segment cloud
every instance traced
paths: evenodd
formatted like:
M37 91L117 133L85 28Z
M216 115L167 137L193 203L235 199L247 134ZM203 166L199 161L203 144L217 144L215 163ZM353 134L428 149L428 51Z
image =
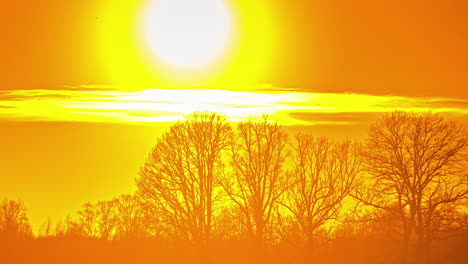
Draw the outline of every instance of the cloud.
M347 125L361 123L373 120L381 113L393 111L397 109L404 111L429 111L462 115L468 114L468 100L450 98L424 97L382 96L377 95L340 93L322 93L308 92L292 89L283 89L265 85L260 86L248 92L244 91L201 89L196 90L166 89L147 88L136 91L110 86L82 85L74 89L70 86L60 90L37 89L33 90L12 90L0 92L0 119L15 120L44 121L116 122L129 123L171 122L182 119L186 115L194 111L216 111L226 114L230 120L235 121L243 120L253 115L271 114L276 116L288 125Z
M369 122L371 120L375 120L383 113L373 112L359 112L345 113L341 112L337 113L325 113L303 112L293 112L289 114L292 118L306 122L314 122L314 124L320 124L324 125L328 124L333 125L345 125L363 123Z

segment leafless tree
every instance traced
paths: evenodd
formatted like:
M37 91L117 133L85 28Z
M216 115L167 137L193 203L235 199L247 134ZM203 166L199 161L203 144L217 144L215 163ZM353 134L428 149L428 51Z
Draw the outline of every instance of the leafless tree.
M175 237L200 241L209 241L212 228L213 208L216 194L217 182L216 178L224 168L224 163L222 159L222 153L228 146L231 130L230 126L226 121L226 117L214 113L198 112L189 116L185 121L176 123L157 142L140 172L140 176L137 180L138 194L145 203L145 208L152 210L154 215L168 227L168 234Z
M99 232L97 224L98 218L98 214L96 208L93 204L88 202L89 203L85 203L77 213L78 217L76 224L78 226L80 231L84 236L95 237L99 236Z
M416 244L416 252L422 260L426 259L429 245L433 237L436 220L442 216L441 211L446 205L455 205L465 202L468 194L467 167L467 135L459 123L445 121L440 115L429 113L408 113L396 111L385 116L370 127L365 149L362 153L364 162L370 176L361 190L365 191L356 193L355 197L365 204L381 210L393 211L399 218L401 223L405 253L408 249L408 243L414 236Z
M295 179L295 183L286 193L281 203L293 215L306 239L308 251L311 251L314 237L319 236L317 231L338 218L339 214L343 207L344 200L350 193L354 185L355 179L361 171L361 163L358 153L359 149L359 145L348 140L341 142L335 142L324 137L317 138L306 134L298 134L293 145L294 152L293 159L293 167L289 174L291 178Z
M286 146L288 135L276 121L271 121L268 116L263 116L260 120L251 119L246 122L239 123L235 134L231 143L231 159L232 173L227 173L222 182L222 185L225 191L240 212L240 218L241 222L245 227L249 235L258 245L263 246L267 238L266 233L268 226L271 222L272 217L277 202L289 185L283 166L287 155Z
M55 235L54 232L54 228L53 223L51 218L49 217L46 222L41 225L39 232L39 236L45 237L49 237Z
M217 212L214 217L213 234L213 239L220 240L233 240L245 238L245 229L242 225L238 218L239 216L239 211L237 207L233 207L231 203L225 203L223 207L218 207Z
M136 196L125 194L127 195L122 195L115 199L115 202L117 206L118 217L119 221L118 226L118 237L122 239L127 238L141 238L149 236L151 227L151 223L148 220L141 206L140 202Z
M24 203L20 200L17 201L4 199L0 204L0 236L8 238L21 238L33 236L27 215L27 211Z
M100 201L95 205L96 209L97 217L97 228L99 237L105 239L113 239L117 231L119 223L119 214L117 204L115 200L104 201Z
M68 216L64 219L60 220L56 222L54 230L54 233L56 237L80 237L84 235L83 229L82 226L80 226L79 222L73 220L71 216Z
M82 207L77 213L79 218L75 222L76 226L80 231L82 235L92 237L96 237L106 239L112 239L116 233L118 226L118 218L117 205L114 199L109 201L99 201L95 204L91 203L85 203Z

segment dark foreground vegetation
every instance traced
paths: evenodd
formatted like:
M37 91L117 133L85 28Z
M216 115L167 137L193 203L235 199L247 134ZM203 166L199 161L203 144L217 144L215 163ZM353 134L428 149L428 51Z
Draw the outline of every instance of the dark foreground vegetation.
M1 263L234 263L337 263L355 264L366 263L401 263L401 257L400 246L397 242L383 238L355 239L338 239L318 244L313 253L306 252L302 249L283 244L275 245L259 251L249 241L213 241L210 246L201 247L181 241L159 240L148 239L142 240L106 240L94 238L66 238L51 237L14 241L0 241ZM468 241L466 233L449 239L435 243L431 252L431 263L466 263L468 256L467 247ZM413 253L408 259L406 263L421 263Z
M370 127L367 139L362 142L341 141L304 134L288 135L279 123L266 116L233 125L226 121L225 117L215 113L196 113L175 124L159 138L136 179L137 193L94 203L85 203L75 215L54 223L49 220L33 235L23 202L6 200L0 203L0 263L367 263L468 263L468 134L460 124L446 121L440 115L429 113L406 113L397 111L386 115Z

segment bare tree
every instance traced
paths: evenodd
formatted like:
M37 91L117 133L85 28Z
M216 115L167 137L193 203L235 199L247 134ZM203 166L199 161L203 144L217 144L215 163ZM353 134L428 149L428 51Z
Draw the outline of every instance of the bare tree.
M251 120L239 124L231 144L231 156L232 174L227 174L222 183L223 187L226 193L237 207L240 209L240 220L247 230L248 234L259 245L263 245L266 240L266 230L271 221L274 210L280 197L288 187L289 182L284 171L283 167L287 154L286 152L287 134L277 122L273 122L265 115L259 120L249 119Z
M213 239L220 240L233 240L245 237L245 234L242 232L246 230L242 225L238 218L239 216L238 208L234 207L231 203L225 203L223 207L217 207L217 213L214 218L214 222Z
M98 214L96 208L93 204L88 202L88 203L83 204L81 208L77 213L78 217L77 221L75 222L81 234L85 236L93 237L97 237L99 236L99 232L97 224L98 218Z
M55 236L60 237L80 237L84 235L82 225L81 227L79 222L73 220L71 216L67 216L66 218L61 220L57 221L55 225L54 232Z
M0 236L8 238L21 238L33 236L27 215L27 211L24 203L20 200L17 201L4 199L0 204Z
M386 115L369 129L369 134L363 154L363 158L370 176L365 185L368 192L358 193L354 196L365 204L381 210L393 211L399 218L401 223L405 253L408 249L408 241L415 236L417 254L422 260L426 259L428 248L433 237L435 220L441 217L440 210L449 204L456 205L466 200L468 192L467 169L467 157L466 153L467 137L465 132L460 125L454 122L446 122L440 115L429 113L407 113L397 111Z
M41 225L39 232L39 236L45 237L49 237L55 235L54 233L54 229L52 219L49 217L46 222Z
M137 180L138 194L145 203L145 208L153 211L154 215L158 217L155 221L162 221L168 228L168 235L199 241L209 241L212 229L213 207L217 188L215 179L223 169L224 165L222 158L222 152L227 148L232 127L226 121L226 117L213 113L202 113L198 112L188 117L185 121L174 124L157 142L140 172L140 176Z
M96 209L97 216L97 220L98 236L104 239L113 239L117 231L119 223L119 214L117 204L115 200L104 201L100 201L95 205Z
M147 237L151 228L151 223L147 222L148 220L145 214L137 197L133 195L122 195L115 199L117 207L119 223L118 226L118 238L138 238Z
M343 207L345 198L349 195L352 190L356 178L361 170L361 163L358 153L359 149L359 145L348 140L341 142L334 142L324 137L317 138L306 134L298 134L293 145L294 152L293 161L293 167L290 177L295 179L295 183L286 193L281 203L293 215L306 239L308 251L312 251L313 238L320 235L316 232L338 218L339 214Z
M89 203L85 203L82 207L77 213L78 217L77 221L75 222L76 226L80 231L82 235L92 237L96 237L106 239L112 239L116 233L118 226L118 216L117 205L114 199L109 201L99 201L95 204Z

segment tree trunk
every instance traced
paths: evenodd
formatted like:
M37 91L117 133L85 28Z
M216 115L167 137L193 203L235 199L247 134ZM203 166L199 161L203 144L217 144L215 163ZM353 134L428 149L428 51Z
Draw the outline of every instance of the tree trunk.
M312 237L310 237L307 241L305 247L304 259L304 263L313 263L314 261L314 241Z
M402 245L402 249L401 262L402 264L406 264L408 262L409 246L409 234L405 233L404 236Z

